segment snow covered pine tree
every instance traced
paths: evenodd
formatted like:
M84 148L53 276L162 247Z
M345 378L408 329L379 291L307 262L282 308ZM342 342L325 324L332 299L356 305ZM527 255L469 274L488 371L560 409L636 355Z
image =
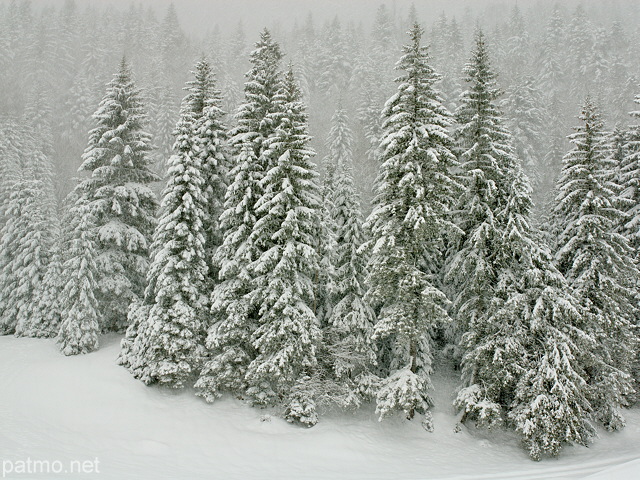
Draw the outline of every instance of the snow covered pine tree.
M311 426L317 422L315 392L311 383L317 367L317 352L321 339L321 332L314 311L314 279L317 275L319 262L317 234L321 217L319 189L314 165L309 158L315 154L308 146L307 116L291 66L283 80L278 96L282 107L280 112L276 113L277 127L273 135L267 139L267 148L264 153L266 170L261 185L264 193L255 205L257 219L249 238L261 254L247 267L252 279L251 304L258 306L257 328L252 334L252 343L257 356L248 366L246 376L248 386L247 393L256 404L273 404L284 401L286 419Z
M462 413L462 421L474 419L477 426L492 426L506 420L520 433L531 457L537 460L544 454L557 455L564 443L587 444L594 433L590 420L591 407L585 369L593 360L593 339L583 330L584 316L578 300L572 295L564 278L553 265L550 253L536 244L537 234L528 226L531 207L530 188L511 146L511 140L495 104L498 94L483 35L478 31L475 49L466 70L471 89L463 95L456 115L458 123L457 135L467 192L462 198L458 214L464 235L458 249L451 258L447 274L454 287L456 320L462 352L463 383L454 404Z
M554 212L558 231L556 259L559 270L563 273L588 312L587 331L596 339L598 363L593 365L588 371L596 417L609 429L618 429L625 425L619 408L626 403L625 396L632 392L631 364L637 347L634 327L638 312L638 295L635 288L639 276L633 258L633 252L624 236L616 232L626 216L620 211L619 186L615 182L616 162L607 150L603 123L593 101L587 97L580 118L583 123L570 138L575 147L565 156L563 169L557 185L558 195Z
M199 395L211 403L225 391L243 394L246 390L245 376L247 367L256 356L250 336L256 327L256 309L247 296L253 288L251 274L247 269L249 263L258 257L259 251L250 238L257 216L255 208L264 191L261 181L265 174L266 164L264 153L267 139L273 135L277 124L276 113L282 109L278 95L281 81L280 62L282 55L279 45L273 39L269 31L265 29L250 56L252 65L245 84L245 102L240 106L237 115L237 126L231 133L230 141L235 157L234 165L229 175L230 181L220 219L222 242L214 254L213 267L219 270L219 282L211 293L212 324L207 335L206 346L209 352L209 357L196 384Z
M101 330L124 331L127 325L127 310L130 304L144 293L145 277L149 264L148 253L151 235L156 222L154 216L157 206L157 199L148 184L160 180L149 168L150 136L143 131L145 117L139 91L135 86L129 66L123 58L116 74L109 84L105 95L93 117L98 126L91 130L80 171L90 172L91 176L82 180L76 188L80 203L86 204L95 219L97 230L95 241L98 288L96 292L101 317Z
M147 277L148 283L145 295L145 307L136 305L130 310L131 322L119 361L130 369L135 376L147 384L156 382L178 388L184 387L191 377L198 373L205 357L204 340L208 324L207 279L208 270L205 252L206 238L206 221L210 220L206 190L214 185L205 184L205 178L215 180L215 165L204 166L202 161L209 161L209 155L214 152L214 163L222 158L215 158L215 150L221 147L213 131L218 124L209 125L209 135L214 137L214 146L203 143L203 117L212 115L206 111L211 107L216 108L212 120L217 120L219 106L215 103L218 99L208 63L200 60L194 70L195 80L188 83L185 89L189 92L183 101L180 120L176 127L175 153L168 161L167 183L163 195L159 220L153 235L151 265Z
M98 348L98 336L100 332L100 323L99 306L95 296L97 288L96 274L97 272L95 244L96 224L89 205L79 199L72 208L70 217L73 223L70 230L71 238L64 245L69 249L66 253L67 260L63 264L62 273L64 284L60 306L60 329L56 340L62 353L66 355L71 355L88 353Z
M374 338L379 344L379 371L382 381L377 397L377 412L383 417L398 409L411 419L416 413L424 414L426 428L431 428L429 409L433 402L430 395L433 352L432 337L436 328L450 321L446 308L448 302L444 294L434 286L434 280L428 272L429 259L442 247L443 234L456 228L447 217L459 186L450 172L457 162L451 151L452 143L447 131L450 124L450 114L442 105L434 86L439 77L429 65L427 47L420 46L423 29L416 23L409 32L410 43L404 47L404 54L395 67L405 73L397 79L398 90L386 103L383 113L383 131L380 147L382 163L376 183L376 193L373 210L367 221L371 236L367 298L377 311L377 322L374 328Z
M371 385L377 381L371 370L376 361L376 354L371 341L375 316L372 308L364 299L365 290L366 260L360 247L365 243L365 237L360 202L353 179L352 136L345 109L338 109L334 114L328 140L329 153L326 159L326 169L323 187L323 207L327 216L325 229L331 237L331 247L322 249L327 261L321 267L329 267L332 273L328 315L324 331L324 344L328 351L327 360L333 381L332 388L326 388L333 400L344 406L351 404L359 405L363 396L371 393Z

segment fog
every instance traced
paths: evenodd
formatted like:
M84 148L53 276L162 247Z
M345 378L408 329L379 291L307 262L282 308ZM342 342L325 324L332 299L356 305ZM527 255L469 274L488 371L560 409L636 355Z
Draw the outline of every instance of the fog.
M93 113L120 58L124 55L132 62L134 74L145 95L158 171L171 153L172 129L176 122L184 84L196 59L205 54L214 64L230 118L242 100L244 73L249 69L248 57L261 29L269 28L298 73L310 116L310 129L321 170L331 115L339 102L347 109L355 135L357 182L367 203L377 168L374 156L379 109L395 89L393 66L399 57L413 4L417 18L426 29L425 42L430 44L434 67L443 77L440 88L447 106L455 112L457 97L465 87L463 68L469 56L475 29L483 27L490 45L491 60L503 91L503 113L514 134L516 146L533 185L535 202L542 206L544 196L552 188L580 105L587 93L597 98L610 128L628 123L639 75L638 52L640 5L632 0L587 1L476 1L450 0L377 2L362 0L207 1L199 0L131 2L127 0L74 1L70 0L6 1L0 2L0 22L4 48L0 52L0 105L2 115L22 119L29 110L37 109L55 171L59 202L72 189ZM529 113L517 107L520 101L530 104ZM175 6L176 17L168 18L169 5Z
M630 412L627 434L610 434L626 425L622 412L640 401L639 303L640 257L640 1L286 0L146 0L0 0L0 415L3 473L20 474L12 460L105 455L105 478L249 478L383 478L455 478L518 478L580 476L638 457L640 412ZM536 461L554 457L568 444L575 471L554 460L548 470L523 468L516 442ZM145 384L161 386L144 392L115 371L115 362ZM51 358L54 339L62 355L92 355L63 362ZM578 453L603 431L601 449ZM289 429L282 420L307 428L326 421L327 428ZM352 460L367 474L349 477ZM194 394L211 403L227 397L209 410Z

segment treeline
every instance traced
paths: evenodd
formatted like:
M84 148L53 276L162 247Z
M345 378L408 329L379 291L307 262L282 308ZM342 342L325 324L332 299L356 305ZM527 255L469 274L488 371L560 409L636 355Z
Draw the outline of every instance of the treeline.
M575 114L575 108L589 92L601 106L609 125L626 127L640 75L637 59L640 55L637 5L633 2L540 2L530 6L484 7L469 1L464 13L457 17L416 4L417 10L381 4L376 10L372 26L358 18L336 18L322 23L312 16L276 26L276 35L293 61L310 114L311 143L321 159L328 153L324 141L331 127L331 118L340 103L352 120L355 180L367 211L370 207L371 187L377 171L376 151L380 135L379 113L386 99L393 93L394 66L405 34L418 12L428 27L424 42L430 44L433 65L443 77L440 87L445 105L454 112L464 83L462 68L472 44L476 24L483 25L499 77L505 121L514 135L515 146L532 184L537 217L548 210L548 194L558 176ZM153 136L153 170L163 177L173 142L172 131L178 119L182 90L189 68L203 53L210 59L222 91L224 111L234 112L242 100L242 88L253 41L241 24L219 28L211 17L211 29L201 38L180 23L174 7L162 13L147 5L132 3L129 8L103 8L99 1L89 5L69 0L59 9L26 0L6 0L0 3L0 112L23 121L44 135L55 169L56 192L60 204L71 189L91 124L91 117L115 66L125 52L143 89L149 122L147 129Z
M180 388L191 384L207 402L232 393L254 405L277 407L288 420L314 426L323 407L355 407L372 400L381 418L399 411L409 419L419 415L426 429L431 429L432 373L438 359L449 354L462 370L460 389L454 402L462 421L490 427L505 424L519 432L532 458L558 454L565 443L589 444L599 424L613 430L625 426L621 409L634 403L637 372L638 195L640 126L607 132L592 99L587 97L562 167L544 229L533 225L531 191L515 141L501 110L501 95L484 35L478 30L453 114L439 90L443 80L422 43L423 29L415 22L397 65L396 89L378 114L378 142L371 152L378 166L371 211L365 221L354 180L354 134L345 108L333 112L321 177L314 162L300 77L294 64L284 65L280 46L265 29L250 55L243 97L232 121L224 114L224 98L206 58L198 61L186 86L171 153L166 159L166 181L159 205L152 185L158 181L142 95L124 58L95 112L78 179L66 202L62 221L57 220L51 161L39 132L16 121L3 123L1 138L0 333L56 338L64 355L86 353L96 349L101 331L126 331L118 361L142 381Z

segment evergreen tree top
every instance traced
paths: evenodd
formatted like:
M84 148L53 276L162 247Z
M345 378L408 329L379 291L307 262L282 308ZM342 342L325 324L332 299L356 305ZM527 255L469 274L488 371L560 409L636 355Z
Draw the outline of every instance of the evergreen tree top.
M497 88L496 79L497 76L491 67L488 48L482 30L477 30L475 37L475 43L476 47L472 54L470 61L466 64L463 71L467 77L467 82L471 84L471 90L468 94L470 103L474 105L477 112L482 114L486 110L492 112L491 107L491 103L500 97L501 91Z
M337 171L345 167L346 164L351 162L352 158L352 149L353 137L349 126L349 122L347 114L345 110L339 106L332 117L331 122L332 125L326 143L328 154L325 160L326 164L325 169L325 185L334 185L336 180L335 176Z
M604 123L596 105L592 98L587 96L583 107L578 119L582 121L581 125L574 128L575 132L569 136L570 142L575 145L574 149L565 156L565 160L568 165L579 163L581 164L592 163L600 159L604 152L603 135Z
M443 216L453 201L452 196L459 186L450 175L450 170L457 162L450 149L454 145L447 132L451 115L441 103L434 85L439 78L428 62L429 58L427 48L420 45L423 30L416 22L409 32L409 43L403 47L404 54L395 67L405 73L396 79L398 85L397 92L387 101L383 110L383 133L380 145L383 162L377 182L377 195L374 202L377 206L369 218L373 231L388 221L404 225L407 242L421 242L420 238L429 238L434 232L435 224L442 228Z
M424 30L416 21L408 32L410 43L403 46L403 54L394 69L405 72L394 81L399 84L397 93L388 100L382 115L389 117L387 121L394 123L402 120L392 114L394 110L405 110L399 104L410 103L415 107L412 113L414 120L436 124L442 127L447 127L451 124L448 119L451 115L441 104L441 97L432 86L441 78L429 64L430 58L427 46L421 46L421 40Z
M274 41L269 30L265 28L261 33L260 37L249 57L253 68L245 75L247 79L244 89L245 93L245 102L240 106L236 116L238 124L232 133L232 143L238 145L248 140L256 143L256 153L259 157L262 141L270 136L277 124L273 120L273 114L279 111L278 103L275 97L279 91L281 78L280 65L282 54L278 43Z
M93 117L98 125L89 133L89 143L85 151L80 171L92 171L94 179L101 178L105 181L117 178L121 181L151 183L159 179L148 167L151 161L148 154L151 147L151 136L143 130L146 123L146 116L141 99L141 92L135 85L130 68L124 56L117 72L107 86L107 91Z
M278 160L271 157L271 152L276 151L282 153L286 150L295 150L308 157L314 156L314 152L306 146L311 139L308 133L306 108L302 100L302 95L293 70L293 66L289 65L288 69L283 77L280 89L275 97L275 101L282 106L280 110L268 116L277 127L273 136L267 140L268 150L264 155L270 157L272 163L268 166L273 166L273 162Z
M557 209L564 212L567 220L577 219L585 215L599 215L610 209L609 214L613 213L613 206L611 202L616 196L615 188L611 186L612 171L615 170L614 159L607 154L604 133L604 124L597 107L591 98L587 97L581 113L578 117L582 123L569 138L574 147L563 159L564 164L558 185L559 192Z
M500 189L505 191L508 187L507 171L513 167L516 161L513 151L511 136L504 126L502 116L497 101L501 93L496 84L496 75L490 65L489 53L481 29L476 34L476 45L470 60L464 69L470 88L461 94L460 103L455 115L458 125L455 134L461 153L460 158L468 175L473 176L477 192L492 198L499 194Z
M184 89L188 92L183 100L182 109L183 114L189 112L200 115L212 99L219 100L222 94L215 88L215 77L210 64L204 57L196 63L195 68L192 72L194 79L187 82L187 84Z

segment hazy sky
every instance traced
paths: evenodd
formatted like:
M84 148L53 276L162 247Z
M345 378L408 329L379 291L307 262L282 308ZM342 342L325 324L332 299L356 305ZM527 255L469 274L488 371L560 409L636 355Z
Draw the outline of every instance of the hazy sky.
M257 32L265 26L273 27L279 24L289 28L295 21L303 22L311 12L317 25L338 15L342 21L360 23L366 26L371 24L378 6L384 3L401 18L405 18L411 3L415 4L420 19L427 24L434 22L443 11L449 16L456 15L459 19L468 8L474 16L483 11L485 15L484 21L491 25L493 15L501 16L510 12L513 5L518 4L523 11L539 12L541 6L561 5L570 11L580 2L587 8L595 8L615 17L618 13L626 15L633 12L637 16L640 9L640 0L74 0L80 8L87 4L92 4L101 9L113 5L120 9L125 9L133 3L153 6L157 13L157 17L161 20L170 2L176 6L181 24L190 37L199 37L217 24L224 33L235 30L241 18L249 39L252 32ZM59 6L67 0L31 0L34 7L50 4ZM0 0L6 3L10 0Z
M217 24L223 30L235 29L241 17L247 32L278 23L289 26L296 21L303 22L311 11L318 23L337 15L343 20L366 24L370 24L379 5L384 3L400 17L406 16L410 5L414 3L422 20L428 23L435 20L443 10L449 15L461 15L466 8L476 9L486 5L499 8L508 8L516 3L524 7L533 5L540 0L376 0L173 0L184 28L191 31L195 35L200 35ZM160 19L172 0L79 0L75 0L78 7L90 3L99 7L113 5L119 8L125 8L132 3L140 3L154 6ZM66 0L34 0L34 5L46 3L60 5ZM565 0L561 0L562 3L572 3Z

